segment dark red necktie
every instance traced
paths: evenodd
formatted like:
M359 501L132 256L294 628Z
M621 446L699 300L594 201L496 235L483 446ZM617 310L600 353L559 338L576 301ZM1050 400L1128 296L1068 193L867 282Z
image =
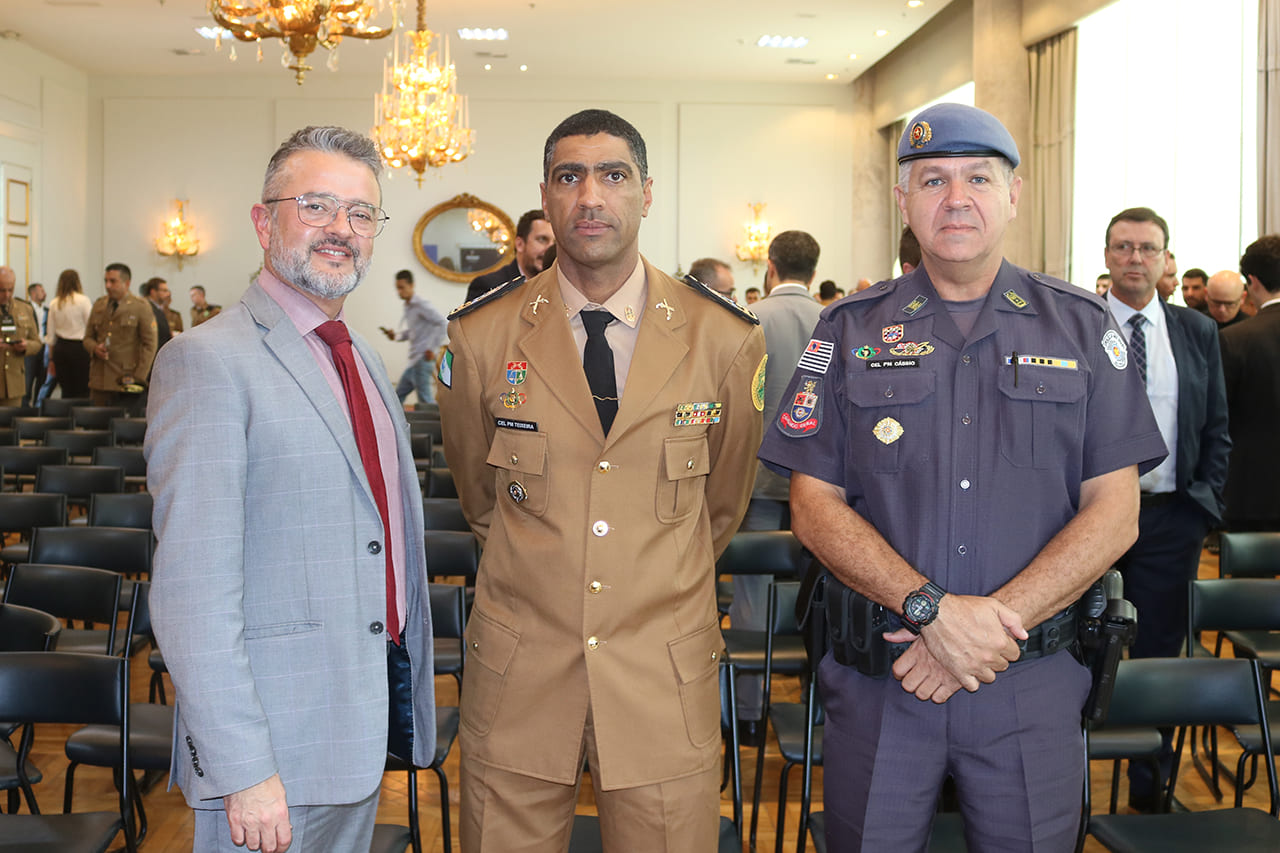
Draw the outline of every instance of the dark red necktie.
M350 336L345 324L339 321L328 321L318 326L315 332L330 348L336 369L343 385L357 446L384 527L383 548L385 555L387 614L387 626L392 643L399 643L400 631L396 605L396 594L387 493L381 467L372 415L355 363Z

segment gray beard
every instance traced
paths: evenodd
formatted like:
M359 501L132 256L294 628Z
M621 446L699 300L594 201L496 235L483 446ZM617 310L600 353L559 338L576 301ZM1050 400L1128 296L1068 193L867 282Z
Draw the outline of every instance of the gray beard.
M362 255L354 245L333 239L327 239L315 242L302 249L295 249L283 246L273 231L269 246L269 254L272 266L278 277L301 290L327 300L332 300L345 296L358 286L366 274L371 259ZM312 268L311 252L321 245L340 245L352 253L354 270L349 273L328 273Z

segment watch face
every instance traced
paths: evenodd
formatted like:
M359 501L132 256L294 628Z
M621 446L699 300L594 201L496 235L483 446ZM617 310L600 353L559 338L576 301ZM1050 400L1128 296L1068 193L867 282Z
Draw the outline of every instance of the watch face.
M918 623L930 619L935 609L935 605L926 595L915 593L908 597L905 603L905 615L914 622Z

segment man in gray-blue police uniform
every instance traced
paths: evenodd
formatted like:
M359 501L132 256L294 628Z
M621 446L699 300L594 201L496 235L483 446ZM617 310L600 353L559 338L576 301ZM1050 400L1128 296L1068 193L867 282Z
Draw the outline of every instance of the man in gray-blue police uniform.
M921 112L908 126L899 146L898 206L922 247L923 265L897 280L883 282L825 309L764 440L760 457L781 473L791 471L792 529L834 575L830 595L847 588L887 609L888 632L868 632L872 643L886 642L892 666L844 665L829 653L819 667L828 716L824 737L828 847L836 851L924 851L940 787L948 774L956 781L969 849L985 851L1068 851L1075 844L1083 776L1081 711L1089 689L1089 673L1067 649L1076 634L1074 602L1137 537L1139 469L1151 468L1166 452L1122 337L1100 298L1067 283L1020 269L1003 260L1003 237L1021 192L1016 144L997 118L973 107L940 103Z

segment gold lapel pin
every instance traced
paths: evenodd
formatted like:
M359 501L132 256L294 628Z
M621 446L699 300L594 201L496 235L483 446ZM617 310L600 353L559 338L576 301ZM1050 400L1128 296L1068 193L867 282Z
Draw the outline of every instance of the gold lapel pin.
M536 298L533 302L529 303L532 308L532 312L536 317L538 310L539 304L550 304L548 300L542 295L538 294Z
M675 309L667 303L665 299L655 305L654 308L665 310L666 314L666 319L670 322Z

